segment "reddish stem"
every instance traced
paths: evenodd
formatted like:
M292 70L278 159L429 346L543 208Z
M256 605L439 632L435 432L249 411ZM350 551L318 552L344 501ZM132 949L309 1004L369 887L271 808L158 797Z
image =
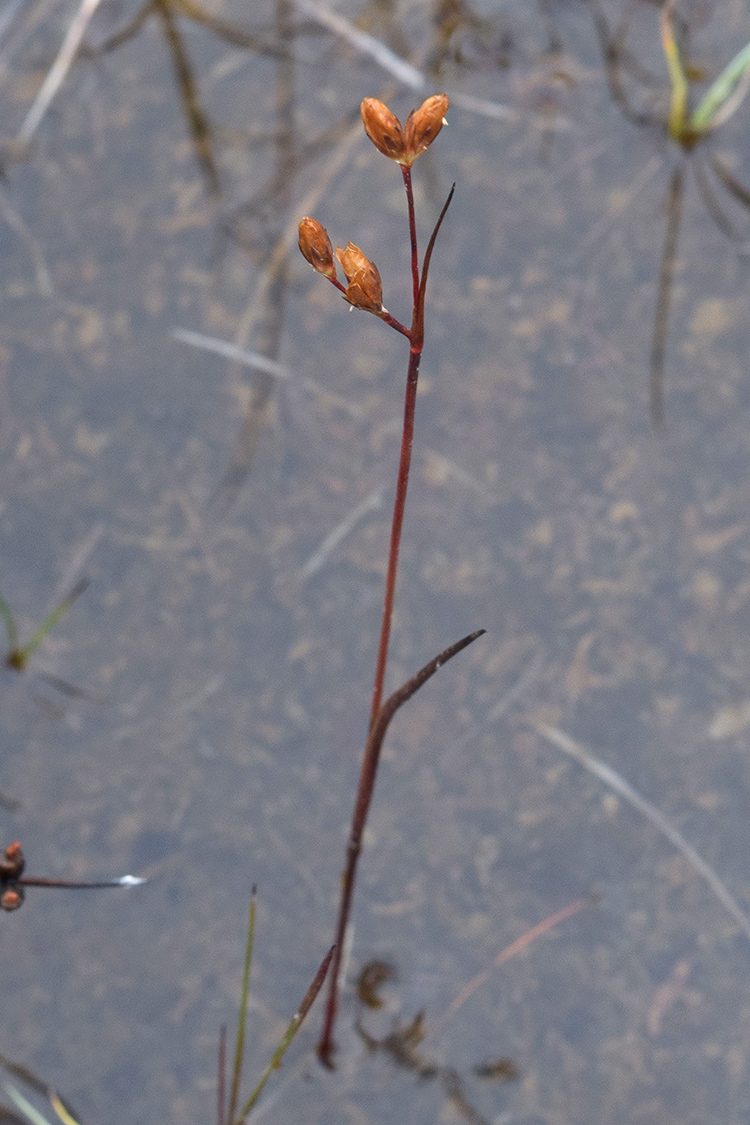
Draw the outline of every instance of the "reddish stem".
M412 331L391 315L387 310L383 309L379 314L375 314L388 325L403 335L411 342L412 336Z
M380 709L383 693L393 612L401 536L404 516L413 441L418 376L422 347L417 352L412 344L410 352L405 395L402 436L399 465L393 513L381 628L376 663L370 718L371 727Z
M413 287L413 306L415 313L419 303L419 297L420 283L415 212L411 175L411 166L400 165L407 196L411 253L411 263Z
M400 546L409 476L414 429L418 375L423 345L423 317L419 311L424 302L424 288L420 286L417 252L416 228L410 166L401 166L408 206L414 289L414 304L410 337L410 352L405 393L403 428L395 499L394 503L381 628L376 663L370 718L370 727L375 722L382 700L390 637Z
M405 395L403 428L384 595L384 602L377 656L367 744L365 748L342 883L333 960L323 1029L317 1050L320 1060L330 1067L334 1048L333 1032L338 1006L338 980L363 833L373 792L381 745L392 714L425 680L416 681L428 668L430 675L474 636L442 654L407 685L382 705L396 585L399 554L412 452L419 367L424 344L424 308L428 267L437 235L453 195L452 189L429 240L421 277L419 272L414 204L410 168L401 166L407 197L411 248L414 303L411 330L406 330L396 322L390 325L409 337L410 349ZM401 698L401 693L413 685L410 692Z
M350 907L353 895L357 864L368 814L373 794L381 750L391 720L399 708L411 698L436 671L485 632L478 630L445 649L388 698L380 709L371 727L365 748L347 849L347 860L342 879L341 898L323 1031L317 1049L320 1060L330 1067L334 1048L333 1031L338 1005L338 982Z

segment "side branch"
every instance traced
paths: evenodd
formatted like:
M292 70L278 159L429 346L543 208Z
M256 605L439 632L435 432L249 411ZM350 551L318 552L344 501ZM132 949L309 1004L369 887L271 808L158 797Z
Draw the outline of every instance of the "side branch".
M481 628L445 649L389 697L380 709L371 726L365 749L347 849L347 859L342 881L335 950L333 956L324 1024L317 1050L318 1056L325 1065L332 1066L333 1040L332 1036L338 1005L339 976L356 874L356 870L369 809L373 794L380 755L389 724L397 711L447 662L486 632Z
M435 243L441 226L452 200L455 190L454 182L439 216L428 243L424 259L415 314L415 323L412 334L414 339L423 340L424 330L424 309L427 279L430 262Z

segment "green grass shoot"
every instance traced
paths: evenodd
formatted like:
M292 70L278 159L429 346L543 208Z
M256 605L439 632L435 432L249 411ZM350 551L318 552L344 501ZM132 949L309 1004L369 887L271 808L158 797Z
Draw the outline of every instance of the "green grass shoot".
M670 136L683 146L690 147L705 134L723 124L739 108L750 89L750 42L739 51L711 85L694 111L690 114L688 101L689 85L685 68L671 22L671 13L675 0L666 0L662 9L660 23L662 44L669 73L671 89L667 127Z
M230 1120L230 1125L242 1125L254 1107L268 1080L273 1072L281 1067L283 1056L299 1029L323 984L336 946L332 946L321 963L304 997L287 1028L256 1086L246 1103L236 1123Z
M32 655L45 637L67 612L89 584L87 579L81 579L52 612L44 620L25 644L20 646L13 614L7 601L0 592L0 615L3 619L6 631L8 649L5 659L6 665L19 671L26 669Z
M255 926L257 892L255 886L252 891L249 912L248 926L236 1039L235 1045L228 1118L229 1125L233 1125L238 1104L243 1064L248 1002Z
M238 1116L237 1111L241 1086L246 1034L247 1015L256 915L256 888L252 890L250 906L236 1038L233 1055L232 1076L228 1112L225 1119L222 1107L224 1087L223 1064L223 1037L220 1049L219 1082L219 1125L242 1125L254 1107L271 1074L281 1066L283 1055L294 1038L324 982L335 947L331 947L316 973L305 995L254 1089Z
M739 107L750 89L750 43L743 47L712 84L691 116L690 121L691 128L695 133L702 134L725 122Z

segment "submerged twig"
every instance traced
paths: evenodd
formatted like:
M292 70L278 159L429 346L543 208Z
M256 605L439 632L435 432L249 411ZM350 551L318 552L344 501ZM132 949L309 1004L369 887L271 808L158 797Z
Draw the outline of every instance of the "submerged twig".
M497 954L489 967L479 972L465 985L460 990L443 1015L432 1025L431 1030L441 1026L457 1012L463 1005L487 980L494 968L499 968L513 957L521 953L539 938L563 922L596 903L598 897L591 895L572 902L531 928Z
M233 361L281 380L296 382L301 387L315 395L321 400L357 418L361 417L363 413L362 407L336 394L316 381L307 377L297 375L284 365L260 353L248 350L234 343L180 327L172 329L172 335L176 340Z
M87 27L102 0L82 0L78 10L71 23L57 57L49 71L39 92L20 128L17 140L24 147L30 143L37 129L65 79L78 51Z
M40 245L17 210L11 203L5 191L0 186L0 213L7 224L16 234L26 248L31 259L35 274L37 288L41 296L47 298L53 295L53 284L51 274Z
M307 580L319 571L331 554L356 527L363 518L371 512L381 507L383 502L383 489L379 488L368 495L363 501L350 511L346 517L326 536L320 545L300 570L300 576L303 580Z
M671 178L667 196L667 223L659 273L657 300L652 341L650 372L650 389L649 408L652 424L656 430L663 430L665 426L664 391L665 362L673 284L676 264L683 199L683 185L684 171L681 162L675 169Z
M694 870L706 883L746 936L750 940L750 919L717 874L666 817L628 782L610 766L598 759L588 750L560 729L529 718L529 725L550 743L571 757L620 796L654 825L659 832L676 848Z

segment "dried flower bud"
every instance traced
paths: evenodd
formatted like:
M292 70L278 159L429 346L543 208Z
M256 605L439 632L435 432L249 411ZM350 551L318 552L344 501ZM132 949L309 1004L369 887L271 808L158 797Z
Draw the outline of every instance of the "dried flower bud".
M22 851L20 843L15 841L6 848L0 861L0 880L5 880L18 878L22 874L25 864L25 860Z
M299 224L299 248L304 257L313 267L316 271L331 279L336 279L336 269L333 254L332 245L325 228L315 219L308 217L304 217Z
M445 117L450 101L444 93L427 98L420 107L409 114L405 125L406 159L401 162L411 164L436 138L445 122Z
M346 297L353 306L377 314L383 313L382 292L382 283L378 269L355 244L348 242L346 248L337 248L336 255L343 269L347 279Z
M23 891L20 889L6 888L0 895L0 908L7 911L12 911L17 909L23 904Z
M361 104L360 110L366 134L378 150L391 159L403 163L406 152L406 146L403 128L398 118L377 98L365 98Z

